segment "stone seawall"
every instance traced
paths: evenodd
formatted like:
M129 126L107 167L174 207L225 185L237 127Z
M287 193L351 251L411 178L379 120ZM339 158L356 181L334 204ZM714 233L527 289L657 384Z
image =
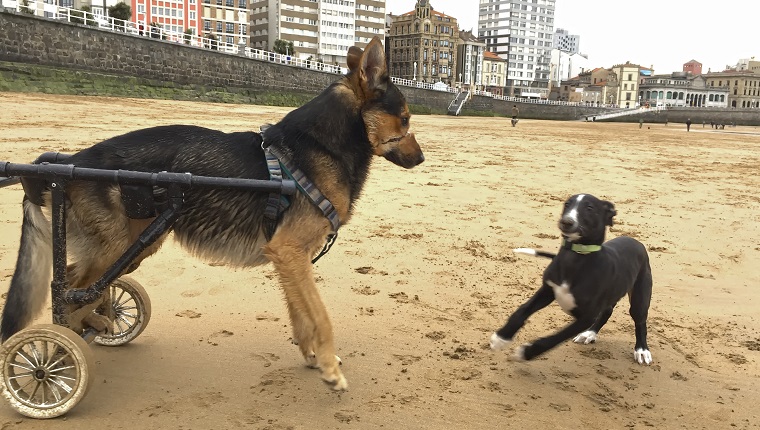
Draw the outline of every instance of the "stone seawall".
M0 61L27 63L169 82L180 85L202 85L218 88L234 87L273 91L285 91L316 95L331 83L339 79L338 75L259 60L136 35L112 32L90 27L14 13L0 11Z
M703 120L707 127L712 122L727 125L736 124L734 125L756 126L760 126L760 109L708 108L691 108L673 107L663 111L655 111L645 112L627 116L607 119L600 121L617 122L638 122L641 118L646 123L685 123L687 119L691 119L693 127L702 126Z
M0 90L95 94L122 96L189 99L298 106L337 80L339 75L194 47L188 45L122 33L22 14L0 9ZM576 120L608 112L606 108L503 101L483 96L474 96L464 105L463 115L509 115L513 104L519 106L521 119ZM642 114L646 122L684 122L689 116L695 124L710 121L748 125L760 125L760 109L694 109L671 109L665 112ZM414 113L445 113L455 95L450 93L400 86ZM608 121L639 122L640 114L615 118Z

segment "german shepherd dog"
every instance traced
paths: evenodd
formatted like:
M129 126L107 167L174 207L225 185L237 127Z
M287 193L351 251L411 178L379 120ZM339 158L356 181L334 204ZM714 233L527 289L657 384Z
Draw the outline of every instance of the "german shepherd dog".
M348 73L308 103L290 112L265 132L266 141L283 151L333 205L343 225L349 220L366 180L374 154L409 169L424 161L424 156L410 128L410 114L404 96L389 78L382 42L376 37L363 50L352 46L347 53ZM334 228L319 208L301 191L290 197L290 205L282 214L270 239L264 226L264 214L269 193L226 189L191 189L185 192L182 211L173 228L176 239L195 256L239 267L256 266L271 261L277 271L291 321L294 340L309 365L321 369L321 378L335 390L345 390L348 384L339 367L329 317L315 285L311 259L323 247ZM262 134L251 132L225 133L195 126L177 125L142 129L105 140L66 159L64 163L82 167L158 172L189 172L196 175L260 179L270 179L262 144ZM69 257L67 276L69 288L85 288L97 280L137 238L153 219L133 219L128 216L120 186L87 181L73 181L66 186L67 218L66 222ZM3 312L1 333L3 341L29 324L43 308L52 276L50 193L46 188L33 197L25 186L24 211L20 251ZM88 315L68 323L75 331L90 327L103 331L105 324L93 320L94 312L77 312L71 315ZM157 251L168 232L146 249L126 272Z

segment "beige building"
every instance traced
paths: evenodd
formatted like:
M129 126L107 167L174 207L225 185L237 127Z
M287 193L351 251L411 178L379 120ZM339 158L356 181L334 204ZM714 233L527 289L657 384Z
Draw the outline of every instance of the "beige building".
M459 31L456 18L435 11L428 0L418 0L415 6L415 10L396 16L391 17L392 22L387 40L390 57L389 63L391 75L396 77L430 83L443 82L449 85L454 85L456 80L457 47L459 39Z
M295 57L305 59L309 58L318 59L327 63L345 66L347 49L355 45L363 48L376 35L382 39L385 32L385 0L324 0L320 1L294 0L251 0L250 11L250 47L258 49L271 50L278 39L294 42Z
M617 88L615 94L615 102L610 102L621 107L630 108L638 106L639 100L638 101L640 71L641 66L627 62L623 64L616 65L611 68L611 72L616 76L617 84Z
M491 51L485 51L483 58L483 85L486 91L488 91L496 95L504 95L504 91L507 81L507 61Z
M249 36L248 32L249 20L248 0L202 0L201 17L202 28L200 30L200 35L204 37L214 36L218 41L227 45L242 45L249 46Z
M737 108L760 108L760 63L754 66L757 67L757 73L748 68L744 70L730 70L714 73L705 74L706 84L709 88L724 89L728 91L728 107Z

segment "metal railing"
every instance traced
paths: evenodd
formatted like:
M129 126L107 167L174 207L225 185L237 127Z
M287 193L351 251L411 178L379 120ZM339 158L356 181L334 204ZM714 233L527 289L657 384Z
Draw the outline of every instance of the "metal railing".
M228 43L215 37L204 37L188 33L179 33L166 30L159 25L140 23L118 19L80 10L48 4L41 1L30 1L25 5L17 1L13 2L3 0L3 5L9 9L13 9L21 13L28 13L52 19L90 26L104 30L144 37L232 54L241 55L254 59L337 74L345 74L348 70L335 64L329 64L316 60L301 59L294 56L252 48L239 44Z
M391 80L394 84L399 85L424 89L441 91L451 93L457 93L459 89L453 88L441 82L435 84L414 80L412 80L395 77L391 77Z

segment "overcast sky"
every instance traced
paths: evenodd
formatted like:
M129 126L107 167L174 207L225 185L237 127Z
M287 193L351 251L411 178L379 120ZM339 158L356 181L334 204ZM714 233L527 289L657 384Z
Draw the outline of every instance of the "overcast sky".
M734 66L739 59L754 57L760 61L760 33L758 23L760 16L760 0L724 0L709 3L671 0L639 0L626 6L616 1L604 0L556 0L555 28L562 28L580 36L580 51L588 55L591 67L607 67L628 61L647 67L653 65L657 74L682 70L682 64L693 59L703 63L703 72L723 70L726 65ZM457 18L460 28L464 30L473 29L476 36L479 0L429 0L434 9ZM416 0L386 0L387 13L400 14L414 10Z

